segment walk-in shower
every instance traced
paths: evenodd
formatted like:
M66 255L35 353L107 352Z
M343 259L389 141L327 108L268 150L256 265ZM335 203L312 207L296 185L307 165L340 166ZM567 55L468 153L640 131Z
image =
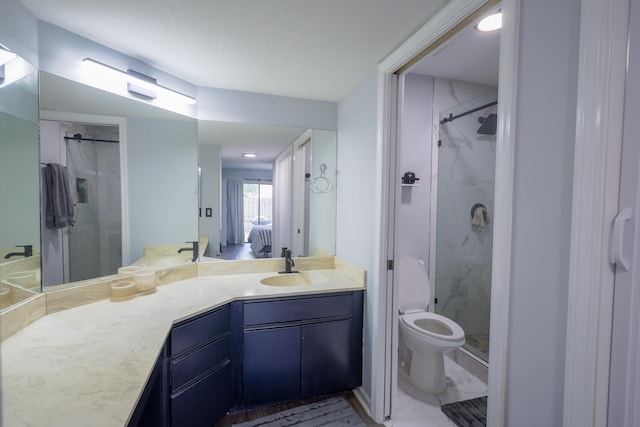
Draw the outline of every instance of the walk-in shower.
M489 93L475 98L439 114L437 161L437 204L435 260L435 280L436 312L442 314L458 323L465 330L466 338L465 349L487 362L489 351L489 319L491 292L492 230L494 192L497 91Z
M68 229L68 281L74 281L114 274L122 263L120 152L117 127L92 125L68 124L74 129L64 137L66 148L66 160L71 190L75 197L75 218L74 225Z

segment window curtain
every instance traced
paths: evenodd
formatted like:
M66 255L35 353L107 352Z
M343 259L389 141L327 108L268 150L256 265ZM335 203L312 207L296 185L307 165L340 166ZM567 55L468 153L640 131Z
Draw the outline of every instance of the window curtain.
M243 210L243 179L227 179L227 244L240 244L244 243Z

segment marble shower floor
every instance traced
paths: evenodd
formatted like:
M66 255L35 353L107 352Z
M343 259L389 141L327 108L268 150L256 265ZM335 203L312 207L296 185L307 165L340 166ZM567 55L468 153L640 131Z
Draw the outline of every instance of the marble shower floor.
M409 381L403 370L399 368L398 390L393 418L383 423L387 427L455 427L454 423L449 420L439 407L443 404L485 396L487 392L487 385L450 359L445 357L445 371L448 387L446 392L438 395L430 395L415 388Z

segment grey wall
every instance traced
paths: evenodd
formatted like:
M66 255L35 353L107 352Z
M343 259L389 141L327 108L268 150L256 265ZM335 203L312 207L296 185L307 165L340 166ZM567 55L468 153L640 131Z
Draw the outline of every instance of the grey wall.
M409 253L414 255L425 262L425 266L429 265L430 246L431 200L431 175L432 141L432 124L433 86L434 82L432 77L413 74L408 74L404 79L404 93L402 101L401 140L401 148L398 161L398 178L396 182L400 200L398 211L396 237L396 249L398 255ZM400 176L409 170L415 173L419 180L416 187L400 187Z
M375 230L375 211L380 208L375 205L377 152L376 145L376 110L377 78L374 69L345 97L338 104L338 158L336 255L367 270L367 289L365 305L364 332L363 389L371 396L373 375L381 375L381 372L372 372L372 339L374 331L372 325L381 324L382 320L373 318L372 308L377 305L376 290L372 288L372 278L375 244L373 230Z
M201 215L199 219L199 234L208 234L209 244L205 255L213 257L220 254L220 243L221 215L220 211L221 193L220 145L215 144L199 144L198 162L201 168L200 187L200 199ZM212 217L206 217L206 208L212 208Z
M0 13L0 42L14 52L21 56L33 65L38 67L38 43L37 20L18 0L3 0L2 5L2 13Z
M198 119L238 123L252 123L276 126L332 130L336 130L337 110L337 104L333 102L311 100L214 88L198 88Z
M515 127L515 150L511 284L508 348L503 350L508 373L506 378L507 402L506 426L561 426L562 422L568 280L569 264L574 141L575 135L580 9L580 0L520 2L521 10L516 120Z
M198 239L197 168L197 125L194 120L187 121L179 120L158 120L135 118L127 118L127 150L130 228L130 263L142 257L144 245L165 244L177 244Z
M11 248L17 245L31 245L35 248L40 247L39 224L39 189L38 130L37 125L29 121L20 119L0 111L0 186L0 194L2 194L2 203L0 207L0 216L3 222L0 234L0 247Z
M310 195L310 255L313 256L316 250L322 250L328 253L335 253L336 225L336 170L337 144L336 133L332 131L312 130L312 166L309 171L311 177L309 182L311 190ZM320 164L325 164L326 168L323 180L320 168Z

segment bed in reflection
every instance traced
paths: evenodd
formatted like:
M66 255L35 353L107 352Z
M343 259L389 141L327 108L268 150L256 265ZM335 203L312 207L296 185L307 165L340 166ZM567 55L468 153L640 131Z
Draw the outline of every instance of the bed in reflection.
M266 258L271 256L272 236L272 224L266 225L254 225L251 229L247 238L251 248L256 257Z

